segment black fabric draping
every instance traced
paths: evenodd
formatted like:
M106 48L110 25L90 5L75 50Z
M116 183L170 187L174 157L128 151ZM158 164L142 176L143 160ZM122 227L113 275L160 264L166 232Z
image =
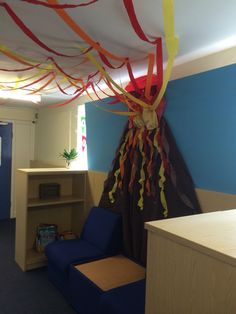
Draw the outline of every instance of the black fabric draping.
M164 219L163 208L160 198L159 179L159 171L161 159L157 149L154 151L151 181L151 195L148 194L145 188L144 193L144 206L142 210L138 206L138 202L140 195L139 171L137 171L132 190L128 189L131 177L131 168L135 162L137 169L141 168L143 157L137 145L134 149L129 152L124 164L124 175L122 183L122 187L117 189L114 195L115 201L112 203L109 198L109 192L111 191L115 181L114 174L119 167L119 159L120 149L129 130L128 123L121 138L112 167L104 184L104 188L99 205L103 207L122 214L123 220L123 230L124 252L127 256L135 260L142 265L146 265L147 241L147 232L144 228L144 223L148 221ZM164 153L168 162L168 171L165 171L165 179L164 188L168 209L168 218L202 213L195 192L193 182L183 159L178 149L174 138L166 120L162 116L160 124L160 131L163 148ZM156 134L156 130L149 131L149 139L153 140L154 134ZM146 147L145 155L149 155L151 150ZM145 171L147 176L147 167Z

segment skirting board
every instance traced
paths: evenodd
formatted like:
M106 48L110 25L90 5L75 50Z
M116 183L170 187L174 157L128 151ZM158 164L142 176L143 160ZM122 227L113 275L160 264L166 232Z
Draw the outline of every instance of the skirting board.
M221 210L235 209L236 207L236 195L218 192L200 189L195 189L197 194L198 199L200 203L203 212L211 212Z
M209 212L221 210L234 209L236 208L236 195L229 194L218 192L201 189L196 189L197 196L201 205L203 212ZM88 171L87 188L87 208L91 208L93 206L97 206L99 202L103 189L104 182L107 177L107 173L103 172L92 171Z

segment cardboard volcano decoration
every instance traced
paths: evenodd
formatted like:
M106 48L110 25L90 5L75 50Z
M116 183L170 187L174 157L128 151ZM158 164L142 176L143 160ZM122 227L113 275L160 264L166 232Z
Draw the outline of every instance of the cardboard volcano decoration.
M170 129L163 115L165 104L163 100L161 105L154 111L150 111L143 109L138 116L130 117L120 141L112 167L107 179L104 184L104 188L99 205L121 213L123 217L124 243L125 254L145 266L146 260L147 234L144 228L144 222L148 221L188 215L196 214L201 212L191 177L178 149ZM146 78L142 78L136 82L141 89L142 85ZM156 93L156 85L150 90L153 97ZM130 93L135 93L130 83L127 87ZM143 97L145 91L142 89L139 97ZM151 79L155 83L155 76Z

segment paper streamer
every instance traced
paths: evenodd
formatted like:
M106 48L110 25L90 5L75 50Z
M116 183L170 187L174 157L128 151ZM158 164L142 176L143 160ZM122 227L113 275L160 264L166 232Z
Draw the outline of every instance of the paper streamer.
M162 3L163 7L164 25L165 39L168 56L168 60L163 82L161 89L157 97L152 106L154 110L157 108L163 97L170 77L175 57L178 51L179 41L177 37L175 37L174 26L174 16L173 1L171 0L163 0Z
M36 0L20 0L23 2L27 2L31 4L44 6L49 8L58 9L67 9L80 7L87 6L94 3L98 1L99 0L93 0L89 2L85 3L77 4L55 4L55 5L43 2L44 1Z
M67 13L62 9L54 9L55 11L66 24L78 35L88 44L94 48L97 51L110 58L114 60L125 62L126 62L126 58L115 55L110 52L102 47L89 36ZM48 3L53 5L58 4L57 0L47 0Z

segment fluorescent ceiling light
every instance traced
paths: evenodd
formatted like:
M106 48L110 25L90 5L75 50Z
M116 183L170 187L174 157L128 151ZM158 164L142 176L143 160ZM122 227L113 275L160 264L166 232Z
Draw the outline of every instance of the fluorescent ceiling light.
M41 95L37 94L29 95L23 94L17 91L18 92L12 91L4 91L0 90L0 98L8 99L12 99L25 101L29 101L34 103L38 103L41 102Z

